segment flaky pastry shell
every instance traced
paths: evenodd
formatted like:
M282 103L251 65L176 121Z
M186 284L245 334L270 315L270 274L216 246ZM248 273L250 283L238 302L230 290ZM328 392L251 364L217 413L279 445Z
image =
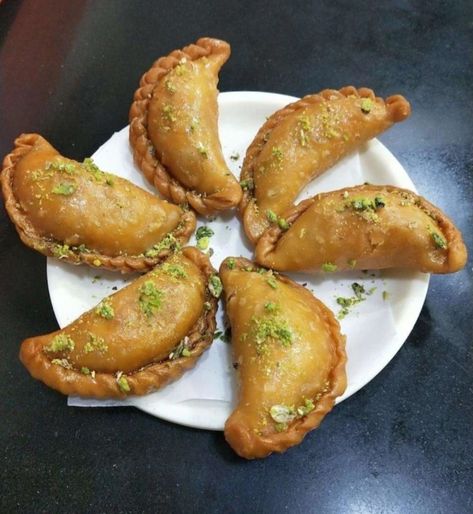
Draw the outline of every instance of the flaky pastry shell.
M123 398L129 395L144 395L161 388L194 366L200 356L212 343L218 302L215 292L208 284L217 276L207 256L194 248L188 247L173 256L153 271L143 275L123 289L101 301L99 305L84 314L65 328L47 335L26 339L20 347L20 359L32 376L63 394L97 398ZM164 298L157 296L153 281L164 290ZM160 337L168 339L157 348L153 346ZM165 314L160 315L160 309L168 309ZM187 324L191 328L184 334ZM132 340L126 338L130 333ZM164 306L169 301L170 307ZM192 282L186 285L185 280Z
M402 95L391 96L385 100L376 96L371 89L348 86L338 90L326 89L317 94L309 95L281 109L270 116L258 132L248 149L243 163L240 181L244 191L240 209L246 235L254 244L269 225L268 217L276 218L283 216L285 211L290 208L300 191L312 180L334 165L341 159L364 143L410 115L410 104Z
M467 252L461 233L442 211L422 197L408 190L386 185L362 185L319 194L300 203L285 214L287 226L283 229L276 224L267 230L256 245L256 262L280 271L317 271L330 272L357 269L407 268L429 273L449 273L458 271L466 264Z
M195 228L196 220L194 214L158 198L126 180L101 171L92 163L91 173L83 171L83 164L63 157L39 134L23 134L15 140L15 149L4 158L1 183L6 210L24 244L49 257L54 257L72 264L87 264L93 267L129 272L144 272L151 269L172 253L175 248L187 242ZM135 243L138 249L137 255L121 253L121 248L105 251L107 244L101 249L83 244L90 235L95 239L111 240L116 246L121 241L125 244ZM53 236L68 230L67 241ZM131 207L116 206L114 202L130 203ZM151 249L140 248L144 241L149 241ZM162 221L151 218L154 211L162 217ZM132 223L130 219L135 217L140 218ZM18 197L19 191L23 193L24 197Z
M218 136L217 119L218 115L217 92L218 71L230 55L230 46L223 41L206 37L180 50L175 50L165 57L159 58L140 80L140 86L135 93L129 116L130 124L129 136L135 162L151 184L155 186L163 196L177 204L190 204L199 214L208 215L237 206L240 201L242 193L240 186L226 165Z
M300 443L307 433L317 427L328 412L333 408L336 398L345 392L346 385L346 366L345 338L340 332L340 326L332 312L306 289L284 276L257 267L249 260L242 258L228 258L221 264L220 273L225 293L226 309L232 331L232 344L234 363L239 379L238 404L226 422L224 432L226 440L239 455L248 459L265 457L273 452L282 452L290 447Z

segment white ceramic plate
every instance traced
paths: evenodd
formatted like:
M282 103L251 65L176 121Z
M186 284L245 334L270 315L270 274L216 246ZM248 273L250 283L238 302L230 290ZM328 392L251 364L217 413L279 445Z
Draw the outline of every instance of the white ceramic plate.
M341 321L342 331L347 335L348 373L348 388L339 401L349 397L366 384L385 367L403 344L416 322L426 296L430 275L403 271L386 271L371 273L354 272L319 276L289 274L295 280L306 283L316 295L337 313L336 296L352 296L351 284L356 281L364 285L366 289L376 288L370 296ZM153 415L173 422L198 428L221 430L234 405L236 387L231 361L230 345L217 339L193 369L176 382L160 391L144 397L133 397L123 401L98 401L69 397L69 405L89 406L133 405ZM58 324L63 327L133 278L84 267L74 267L48 258L47 268L49 292ZM219 95L220 119L220 134L225 156L232 171L238 176L246 149L266 117L295 99L285 95L257 92L228 92ZM320 192L368 182L376 184L390 184L414 190L414 185L401 165L379 141L373 140L362 148L358 153L345 159L306 188L299 200ZM92 157L101 168L125 177L144 188L153 191L133 163L128 141L128 126L111 137ZM236 216L228 214L207 223L216 234L211 238L211 247L215 250L211 260L217 269L225 256L243 256L251 258L252 252ZM222 329L223 313L221 307L218 314L218 327ZM206 220L200 219L199 224L204 224Z

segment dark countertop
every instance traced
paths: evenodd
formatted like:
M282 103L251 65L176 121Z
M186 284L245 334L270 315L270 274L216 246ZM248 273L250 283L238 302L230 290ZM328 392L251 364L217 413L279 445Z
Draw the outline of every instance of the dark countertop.
M2 337L0 420L0 512L186 512L454 513L473 512L473 443L472 258L464 270L454 275L432 277L426 303L410 337L391 363L367 386L339 406L300 446L262 461L247 462L236 457L219 433L195 430L168 423L131 409L69 409L63 397L30 378L17 357L19 344L25 337L55 330L57 326L47 293L45 259L22 245L3 208L0 213L0 318ZM0 6L0 155L6 155L19 132L39 131L66 155L80 159L94 152L113 132L125 126L130 102L139 78L154 59L207 34L230 41L234 54L221 73L220 89L273 91L298 96L325 88L350 84L370 86L382 96L402 91L413 104L412 118L380 138L407 169L421 193L453 217L473 254L473 94L473 4L468 1L395 1L364 2L342 1L182 2L10 0Z

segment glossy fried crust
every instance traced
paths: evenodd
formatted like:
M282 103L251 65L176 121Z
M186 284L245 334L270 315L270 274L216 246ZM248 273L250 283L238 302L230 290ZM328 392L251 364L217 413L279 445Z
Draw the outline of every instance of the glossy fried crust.
M199 39L196 43L185 47L181 50L175 50L168 55L157 60L150 69L142 77L140 81L140 87L136 90L129 114L130 126L129 136L135 162L145 175L148 181L156 187L163 196L177 204L184 204L188 203L200 214L207 215L236 206L240 201L242 193L238 183L226 168L231 181L228 188L208 194L191 190L178 181L159 159L151 139L148 124L148 116L154 90L167 74L175 68L183 61L196 61L204 57L213 56L218 57L222 66L230 55L230 46L226 42L216 39L205 37Z
M407 268L429 273L452 273L464 268L467 258L467 251L461 233L442 211L422 197L408 190L390 186L362 185L317 195L302 202L285 213L289 230L284 230L277 226L267 229L256 245L256 262L281 271L340 271L351 269Z
M24 211L15 195L13 184L17 164L32 151L36 145L49 145L39 134L22 134L15 141L15 149L4 158L0 180L6 209L23 243L33 249L49 257L58 257L56 249L60 245L64 244L64 241L59 241L41 236L28 218L28 214ZM173 251L169 248L164 248L151 257L126 255L113 256L88 248L84 251L78 251L71 247L66 252L60 255L60 259L71 264L87 264L95 268L99 267L124 273L133 272L144 272L148 271L168 257ZM187 242L195 227L196 222L195 215L189 211L182 210L180 221L176 228L169 234L178 246ZM137 187L130 183L130 187Z
M208 309L204 308L200 316L187 335L187 348L189 352L187 356L182 355L174 359L166 358L156 362L152 362L126 374L127 392L120 386L118 373L104 372L97 372L93 375L84 373L76 369L69 369L58 364L54 364L44 350L44 336L28 339L23 342L20 349L20 359L33 377L42 381L50 387L66 395L78 395L83 397L104 398L123 398L129 395L144 395L161 388L170 382L177 379L186 371L194 366L200 356L212 343L216 324L215 319L218 304L217 299L206 286L205 291L205 299ZM207 257L196 249L188 246L182 250L183 255L198 267L206 284L210 278L216 273Z
M327 127L320 126L310 127L310 131L315 130L317 136L327 140L322 144L316 144L310 152L314 163L310 175L301 180L299 171L294 167L296 174L290 180L298 185L299 191L309 182L325 171L346 155L371 138L389 128L392 124L405 120L410 114L410 104L402 95L389 96L386 100L376 96L371 89L348 86L338 90L326 89L317 94L309 95L293 103L274 113L259 130L247 151L243 164L240 180L243 187L243 196L240 206L240 213L243 220L245 232L250 241L255 243L269 225L266 214L258 203L255 193L255 172L260 164L259 159L266 146L271 143L270 138L274 131L282 124L289 120L311 111L324 104L328 106L344 99L353 99L354 103L369 102L374 112L363 111L364 115L354 123L350 119L348 111L340 113L341 125L336 127L336 131L325 136L317 132L323 128L327 132ZM299 121L297 138L308 138L301 142L307 149L310 145L310 133L303 130L309 130L308 126L301 125ZM298 191L288 192L286 187L283 194L288 208L297 195ZM283 215L280 211L276 215ZM274 180L271 185L274 189ZM341 129L346 130L342 134Z
M263 433L255 428L244 413L245 409L249 407L247 393L243 393L244 384L240 383L240 396L238 405L226 422L224 432L227 441L238 455L247 459L262 458L274 452L283 452L292 446L299 444L308 432L318 427L325 416L333 408L336 398L344 393L346 386L346 367L345 337L340 332L340 327L332 312L306 289L282 275L273 275L266 270L276 281L290 287L313 313L312 323L317 319L322 321L332 342L332 364L325 387L319 391L309 412L289 422L283 431L267 431ZM230 322L234 322L238 317L238 297L235 298L235 291L230 290L226 283L230 274L237 270L260 274L262 270L258 270L251 261L243 258L227 258L221 265L220 270ZM245 363L239 363L242 349L241 342L237 351L233 340L233 350L234 358L237 362L237 370L241 370ZM283 301L283 297L271 287L268 291L277 294L260 299L262 303L267 302L270 298ZM267 381L261 381L258 391L266 391ZM304 382L300 386L302 392L310 385ZM232 332L234 338L237 327L232 324ZM250 380L258 380L258 377L251 373ZM242 305L246 304L245 299L241 298ZM292 308L297 308L295 303ZM250 361L255 359L251 356Z

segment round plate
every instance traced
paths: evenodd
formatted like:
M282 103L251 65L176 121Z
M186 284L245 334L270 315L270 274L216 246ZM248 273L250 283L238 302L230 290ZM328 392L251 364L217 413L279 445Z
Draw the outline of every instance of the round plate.
M300 283L307 283L307 287L337 314L340 308L335 299L340 296L353 296L351 284L358 281L371 293L364 302L358 304L341 322L342 330L347 336L347 363L348 386L346 392L338 401L348 398L367 383L384 368L400 348L415 324L425 299L430 275L400 270L389 270L380 272L353 272L318 275L287 274ZM122 401L98 401L69 397L69 404L79 406L133 405L155 416L177 423L198 428L221 430L234 405L236 386L231 360L231 346L217 338L194 368L176 382L157 392L143 397L132 397ZM63 327L134 278L87 267L75 267L48 258L47 268L49 292L58 324ZM258 92L227 92L219 95L220 120L219 127L224 154L233 173L238 177L246 149L267 117L296 98L283 95ZM389 184L415 190L414 185L401 165L379 141L373 140L361 148L359 152L348 157L309 185L300 196L299 200L317 193L369 182L375 184ZM252 257L252 249L245 237L236 213L222 215L213 221L199 220L199 225L208 224L214 232L210 245L214 252L211 260L217 269L225 256ZM128 126L111 137L93 156L98 166L126 178L149 191L153 191L133 162L128 140ZM219 329L223 331L223 313L220 307L217 318Z

